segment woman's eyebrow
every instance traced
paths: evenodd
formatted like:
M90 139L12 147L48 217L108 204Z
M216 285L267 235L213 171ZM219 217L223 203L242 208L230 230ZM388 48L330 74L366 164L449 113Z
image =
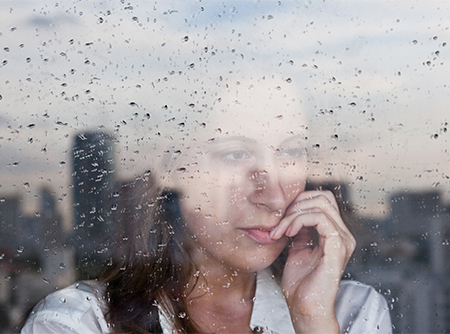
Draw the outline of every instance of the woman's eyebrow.
M284 145L292 142L298 140L300 143L300 140L306 142L307 140L307 138L306 134L296 134L298 135L293 135L293 136L286 139L281 142L279 146L283 146Z
M215 137L208 140L208 144L217 144L230 142L234 141L236 142L240 142L248 144L255 144L257 141L254 139L249 138L242 136L230 136L228 137Z

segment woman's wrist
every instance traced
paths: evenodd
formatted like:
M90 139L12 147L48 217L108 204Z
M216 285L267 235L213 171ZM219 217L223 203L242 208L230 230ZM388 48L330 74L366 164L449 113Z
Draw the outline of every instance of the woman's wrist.
M303 314L300 312L291 311L291 319L296 333L321 334L325 333L330 334L339 334L340 332L339 324L335 315L334 312L321 312L321 314Z

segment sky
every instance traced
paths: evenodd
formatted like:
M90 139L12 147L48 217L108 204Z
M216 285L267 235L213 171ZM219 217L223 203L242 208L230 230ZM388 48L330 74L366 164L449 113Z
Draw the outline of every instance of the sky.
M311 113L315 126L314 140L319 144L317 163L311 176L322 180L337 179L350 187L352 201L361 214L379 217L389 214L389 198L397 191L439 190L445 203L450 200L450 175L448 146L450 50L450 4L445 1L412 0L408 1L367 0L363 1L32 1L3 0L0 15L0 110L0 196L21 195L26 212L35 212L40 186L51 187L64 210L70 210L71 172L71 148L75 134L91 129L110 131L116 136L117 174L128 178L141 173L152 159L146 145L157 132L157 125L163 118L162 107L167 103L158 94L159 87L174 75L212 66L225 71L243 59L255 59L292 72L293 79L307 84L301 94L315 103Z

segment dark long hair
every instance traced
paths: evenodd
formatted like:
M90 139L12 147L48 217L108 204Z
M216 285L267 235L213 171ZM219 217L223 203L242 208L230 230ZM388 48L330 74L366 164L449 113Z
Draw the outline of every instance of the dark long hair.
M193 276L195 268L189 256L189 240L181 216L176 193L158 187L148 174L122 187L118 208L117 222L121 227L116 235L115 251L100 280L106 283L106 300L108 308L107 318L116 333L162 333L158 311L158 307L171 317L176 329L181 333L189 333L198 332L196 325L188 318L185 302L186 286Z

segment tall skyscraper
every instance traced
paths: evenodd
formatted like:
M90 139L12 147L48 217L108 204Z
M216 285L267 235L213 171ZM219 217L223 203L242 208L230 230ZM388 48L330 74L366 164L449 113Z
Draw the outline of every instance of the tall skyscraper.
M107 133L98 131L80 133L76 136L73 149L73 192L75 220L74 233L72 237L72 243L75 249L77 266L80 278L95 275L103 267L111 248L112 235L114 231L114 224L112 220L112 198L116 183L114 165L113 136Z
M18 241L18 223L20 212L20 198L17 196L14 196L5 198L4 197L0 198L0 254L3 254L5 252L15 252L15 249L19 246Z

